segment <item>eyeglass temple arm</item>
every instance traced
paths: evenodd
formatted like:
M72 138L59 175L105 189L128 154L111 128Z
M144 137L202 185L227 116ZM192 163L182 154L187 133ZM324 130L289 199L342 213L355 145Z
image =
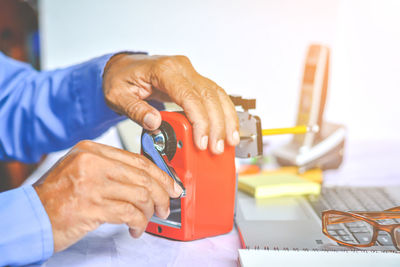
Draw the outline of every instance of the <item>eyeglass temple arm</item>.
M396 211L400 212L400 206L396 207L395 207L388 209L384 210L386 211Z
M349 212L352 213L357 214L368 218L372 220L392 219L396 219L400 218L400 213L398 212L390 212L386 211L380 212L371 212L365 211L367 212ZM359 218L352 217L344 215L341 216L333 219L329 219L329 224L333 224L346 223L354 222L359 220Z
M382 211L384 212L357 212L355 213L369 218L373 220L390 219L396 219L400 218L400 212Z

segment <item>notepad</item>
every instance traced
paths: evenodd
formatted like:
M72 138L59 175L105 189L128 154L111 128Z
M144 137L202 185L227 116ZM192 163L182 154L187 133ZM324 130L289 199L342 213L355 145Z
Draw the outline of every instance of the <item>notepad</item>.
M294 174L282 174L260 173L261 174L247 175L242 175L239 177L238 186L239 189L257 198L263 198L283 196L305 195L310 194L320 194L321 185L318 183L309 181Z
M299 168L295 166L284 166L274 170L265 170L261 173L269 175L282 174L292 174L313 182L322 183L323 177L323 173L321 169L319 168L314 168L301 173L299 173Z
M362 251L303 251L267 250L257 250L239 249L239 256L240 266L245 267L263 267L268 266L291 267L296 266L319 267L353 267L357 266L368 267L376 267L380 266L389 267L400 266L400 254L397 253Z

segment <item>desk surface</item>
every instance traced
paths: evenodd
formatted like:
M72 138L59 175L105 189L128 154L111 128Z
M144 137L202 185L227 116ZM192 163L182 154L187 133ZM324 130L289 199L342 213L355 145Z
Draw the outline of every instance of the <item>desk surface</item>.
M90 233L77 243L66 250L52 256L43 266L55 266L59 267L66 266L118 266L122 267L127 266L189 266L193 267L198 266L237 266L238 251L240 244L236 229L225 235L188 242L173 241L151 235L146 233L139 239L134 239L129 235L127 227L122 225L103 225L96 230Z
M238 250L240 243L237 231L233 229L230 233L223 235L190 242L183 242L168 240L145 233L140 239L134 239L130 237L125 225L103 225L66 250L54 255L41 266L157 266L237 266ZM400 184L400 167L398 167L398 159L400 159L400 140L383 142L353 143L346 146L346 154L344 163L340 170L326 172L323 179L327 184L350 185L385 185ZM32 176L25 183L32 183L45 173L66 151L51 154ZM96 141L120 147L118 136L115 129L112 129Z
M141 238L137 239L132 238L128 232L127 226L123 225L111 225L107 224L90 233L77 243L64 251L53 255L49 260L40 266L50 267L55 266L59 267L66 266L118 266L122 267L127 266L189 266L193 267L200 266L237 266L238 252L240 246L240 242L236 228L227 234L189 242L184 242L169 240L145 233ZM29 177L25 184L33 183L43 175L67 150L62 151L50 154L38 169ZM117 147L121 147L116 129L113 128L100 138L95 141L113 145Z

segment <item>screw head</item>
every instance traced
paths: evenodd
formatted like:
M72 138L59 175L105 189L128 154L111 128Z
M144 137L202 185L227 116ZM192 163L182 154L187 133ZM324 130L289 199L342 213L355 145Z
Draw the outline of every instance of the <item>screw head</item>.
M165 137L163 133L162 132L158 132L160 133L153 135L154 145L157 150L162 153L164 151L165 147Z

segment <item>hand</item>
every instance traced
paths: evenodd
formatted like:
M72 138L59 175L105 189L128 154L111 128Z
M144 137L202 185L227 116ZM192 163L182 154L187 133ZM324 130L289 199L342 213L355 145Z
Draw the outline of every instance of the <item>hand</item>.
M34 185L38 195L51 221L55 252L62 250L81 239L84 235L93 230L103 223L128 224L130 234L134 237L138 237L142 234L154 212L158 217L167 218L170 212L169 207L169 198L179 196L183 190L172 179L144 156L88 141L82 141L69 151L41 180L45 179L44 184Z
M213 153L218 154L224 151L224 140L227 139L229 145L235 146L239 143L238 118L233 104L225 91L212 81L202 76L195 71L188 58L184 56L157 56L118 54L110 59L105 68L103 79L103 88L106 101L109 106L116 111L127 116L141 125L148 130L155 130L161 125L161 117L159 112L144 101L143 99L172 100L183 108L194 129L194 142L199 149L204 150L209 146Z

